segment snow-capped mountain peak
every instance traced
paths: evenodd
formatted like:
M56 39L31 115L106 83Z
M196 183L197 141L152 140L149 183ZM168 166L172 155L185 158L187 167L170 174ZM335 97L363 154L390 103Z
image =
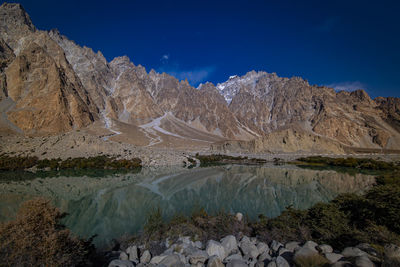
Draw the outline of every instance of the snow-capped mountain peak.
M252 72L248 72L246 75L239 77L238 75L234 75L230 76L228 80L226 82L222 83L218 83L216 87L223 96L228 104L229 105L234 97L240 90L243 86L247 86L253 84L262 76L268 74L265 72L260 72L250 71Z

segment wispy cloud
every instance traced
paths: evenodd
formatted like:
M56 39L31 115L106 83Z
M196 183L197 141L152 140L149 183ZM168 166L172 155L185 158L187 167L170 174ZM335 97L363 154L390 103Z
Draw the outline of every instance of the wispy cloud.
M160 59L160 60L163 64L167 64L170 57L170 55L168 54L164 54Z
M334 88L337 91L348 91L350 92L358 89L362 89L367 90L367 86L359 81L348 81L344 82L334 83L326 85L328 87Z
M159 72L164 72L169 74L175 77L180 80L184 80L187 79L190 84L196 87L198 84L207 80L211 74L215 72L216 68L215 66L209 66L189 68L181 68L179 64L175 62L174 64L169 62L170 58L170 54L164 54L160 59L162 66L156 70Z

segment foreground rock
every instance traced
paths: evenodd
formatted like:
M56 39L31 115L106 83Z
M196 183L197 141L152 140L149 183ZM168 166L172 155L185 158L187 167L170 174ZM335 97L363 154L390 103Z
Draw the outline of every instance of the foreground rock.
M168 248L159 255L155 255L143 246L130 246L124 251L119 251L119 259L115 259L109 262L109 267L150 266L179 266L236 267L279 267L302 266L358 266L363 267L386 266L400 266L400 248L394 245L385 246L385 259L379 258L379 254L370 244L360 244L356 247L347 247L341 252L327 244L318 244L312 241L301 243L294 241L283 244L274 240L268 244L257 239L244 236L239 241L235 236L230 235L221 239L220 242L213 240L209 240L204 248L199 241L193 242L190 237L181 237L174 243L164 241L159 244L168 244Z

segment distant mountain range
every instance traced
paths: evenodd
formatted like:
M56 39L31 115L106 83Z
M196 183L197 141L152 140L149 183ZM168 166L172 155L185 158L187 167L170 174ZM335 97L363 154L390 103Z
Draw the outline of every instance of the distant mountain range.
M162 147L178 147L190 142L220 150L261 152L276 151L292 152L297 151L321 151L341 152L351 149L400 149L400 99L392 97L371 99L364 90L335 92L333 88L311 85L300 77L282 78L273 73L249 71L245 76L231 76L228 81L215 85L207 82L194 89L187 81L180 81L167 73L148 72L140 65L134 65L126 56L107 61L100 51L96 53L88 47L81 47L55 30L47 31L38 30L20 4L3 3L0 8L0 128L2 132L32 135L53 135L88 127L95 129L104 128L116 135L125 136L127 141L138 145Z

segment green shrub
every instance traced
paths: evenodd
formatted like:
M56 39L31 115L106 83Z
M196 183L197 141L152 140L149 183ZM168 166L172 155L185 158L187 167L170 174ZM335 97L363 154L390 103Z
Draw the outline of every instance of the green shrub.
M165 226L162 215L161 209L159 207L149 212L146 222L144 226L144 233L147 240L155 239L159 239L163 234L165 230Z
M360 169L379 170L385 170L392 171L400 168L397 164L391 162L379 161L373 159L363 158L351 158L353 157L345 158L333 158L317 156L311 156L313 157L299 158L298 161L307 163L312 164L324 165L342 167L356 168Z
M205 155L199 155L197 152L196 157L200 162L201 167L219 165L231 163L235 163L254 164L261 164L266 163L266 159L251 158L239 156L238 157L226 155L217 154Z
M339 245L345 244L349 235L353 231L349 223L349 220L345 213L340 210L336 204L330 203L318 203L307 211L306 224L311 231L311 235L314 240L323 240L330 244L334 245L338 244Z
M112 157L102 156L90 157L86 158L82 157L74 158L70 158L63 161L60 159L46 159L40 160L36 157L18 157L0 156L0 170L9 170L7 171L24 170L36 166L40 169L50 168L51 170L66 169L135 169L141 167L141 161L139 158L125 159L116 159Z
M371 209L374 214L373 220L379 225L384 225L389 229L395 232L400 234L400 185L388 184L390 185L385 185L377 186L368 191L366 195L366 199L370 202Z
M1 156L0 159L0 170L9 170L13 171L18 170L23 170L29 168L30 168L36 165L38 161L38 157L17 157Z
M281 215L275 218L269 219L265 216L259 214L259 221L252 224L251 225L255 235L268 242L274 240L278 240L282 242L286 242L295 240L302 241L310 240L311 238L309 229L305 223L307 212L294 209L292 207L288 207L286 210L281 213Z

